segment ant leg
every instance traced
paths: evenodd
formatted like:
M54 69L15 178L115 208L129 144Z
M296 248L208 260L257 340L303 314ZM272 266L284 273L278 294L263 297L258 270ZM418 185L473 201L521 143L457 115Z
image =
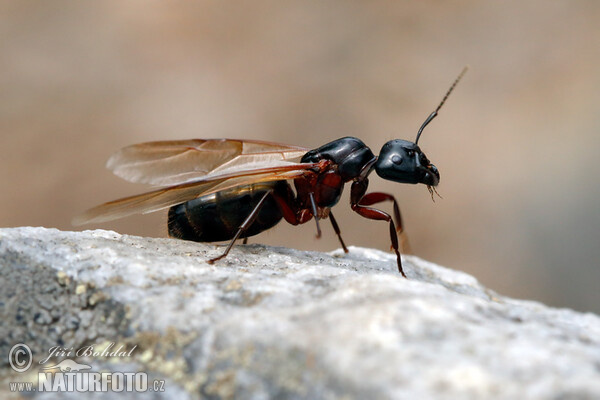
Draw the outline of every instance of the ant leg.
M317 235L316 236L318 239L321 238L321 234L322 235L319 223L319 218L317 212L317 208L313 193L311 191L309 194L312 212L316 222L317 231Z
M399 272L406 278L406 276L402 268L402 264L400 255L399 250L399 246L397 234L395 226L392 217L388 214L380 210L373 208L357 205L359 204L354 204L350 207L360 215L366 218L376 220L383 220L389 222L390 233L390 237L392 245L392 248L396 254L398 267Z
M292 204L291 198L283 198L279 193L274 193L274 197L277 202L285 220L292 225L302 224L310 220L316 213L316 206L313 195L309 194L313 208L314 209L310 211L307 209L294 210ZM348 250L341 236L339 227L332 213L330 211L329 215L333 228L338 237L341 244L345 252L348 253ZM315 218L318 232L317 238L321 237L321 232L317 216Z
M248 229L256 219L260 210L262 207L268 196L272 194L272 189L271 191L266 192L246 219L240 226L224 252L224 253L217 257L206 261L210 264L212 264L216 261L226 257L236 241L244 231Z
M383 220L389 222L389 229L392 248L396 254L398 269L401 274L406 278L406 276L403 270L400 253L397 233L394 222L391 216L386 212L359 204L365 196L368 185L368 179L365 179L354 181L351 187L351 193L350 197L352 210L356 212L360 215L366 218L376 220ZM366 201L370 201L368 197Z
M345 253L349 252L341 236L340 230L336 220L335 219L332 213L330 211L329 216L330 220L334 230L338 237L342 247Z
M288 191L284 193L277 191L273 192L273 198L275 199L284 219L289 223L294 226L308 222L313 216L312 211L308 209L298 209L295 204L295 198L288 185Z
M408 237L405 231L399 207L397 202L394 196L390 194L381 192L371 192L373 193L368 193L363 196L358 203L359 205L364 206L368 206L382 202L388 200L393 202L393 208L395 220L397 227L397 231L400 235L401 243L400 242L403 253L412 253L409 242Z
M359 205L368 206L382 202L388 200L393 202L394 215L397 227L398 232L403 231L403 227L401 215L397 202L394 196L390 194L381 192L373 192L365 194L358 203Z
M242 244L244 244L244 245L248 243L248 238L246 237L244 238L243 239Z

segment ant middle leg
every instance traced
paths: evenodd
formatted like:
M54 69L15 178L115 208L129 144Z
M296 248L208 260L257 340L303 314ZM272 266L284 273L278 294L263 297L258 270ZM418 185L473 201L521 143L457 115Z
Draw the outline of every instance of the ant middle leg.
M345 253L349 252L341 236L341 233L338 225L332 213L330 211L329 216L330 220L333 228L338 238Z
M309 197L311 206L311 210L313 214L316 224L317 231L316 238L320 239L322 235L319 222L319 218L316 203L314 198L314 194L313 192L309 192Z

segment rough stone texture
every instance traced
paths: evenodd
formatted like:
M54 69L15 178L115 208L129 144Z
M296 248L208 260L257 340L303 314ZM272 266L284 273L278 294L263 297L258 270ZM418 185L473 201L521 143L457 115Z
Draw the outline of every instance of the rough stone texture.
M78 362L91 364L94 370L145 371L156 379L165 379L165 393L144 393L147 398L266 398L523 399L600 399L600 317L547 307L542 304L505 298L481 286L473 277L408 256L403 258L408 280L397 274L394 255L368 249L352 248L348 256L338 251L328 254L252 245L235 247L229 257L212 266L204 261L223 250L214 246L167 239L140 238L107 231L66 232L41 228L0 229L0 318L1 390L6 390L8 381L33 379L31 375L15 373L7 366L6 355L11 345L22 340L34 350L34 359L47 355L48 348L59 344L66 347L113 342L135 349L129 359L77 358ZM64 398L66 394L32 393L35 398ZM119 398L139 398L139 394L120 393ZM74 392L66 397L82 397Z

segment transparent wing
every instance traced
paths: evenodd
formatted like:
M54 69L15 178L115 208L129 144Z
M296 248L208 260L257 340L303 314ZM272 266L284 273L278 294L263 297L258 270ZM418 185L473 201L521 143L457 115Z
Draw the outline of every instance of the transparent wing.
M116 219L139 213L149 213L173 206L202 196L238 186L271 181L292 179L303 175L307 170L319 167L318 163L288 163L288 165L247 171L236 174L222 175L218 177L189 183L185 183L121 199L102 204L87 211L73 220L73 225L80 225L88 223L98 223Z
M161 186L177 185L200 180L209 180L250 170L257 170L279 166L287 166L298 161L309 149L275 143L259 141L227 139L190 139L192 140L160 141L137 144L123 148L112 156L107 163L107 167L120 177L131 182L151 184Z

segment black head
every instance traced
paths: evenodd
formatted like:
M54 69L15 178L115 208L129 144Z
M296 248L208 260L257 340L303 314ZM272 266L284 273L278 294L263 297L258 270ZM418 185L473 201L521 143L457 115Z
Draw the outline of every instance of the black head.
M406 140L396 139L386 143L382 148L375 166L376 173L381 177L385 179L401 183L408 183L413 184L422 183L428 186L437 186L441 177L436 167L432 165L417 144Z
M437 186L440 179L439 171L428 159L417 144L424 129L438 114L438 112L444 104L448 97L467 70L466 66L453 83L438 106L427 118L418 131L416 138L414 143L409 141L397 139L387 142L382 148L379 156L375 165L375 169L378 175L385 179L401 183L408 183L412 184L423 183L432 191L431 187Z

